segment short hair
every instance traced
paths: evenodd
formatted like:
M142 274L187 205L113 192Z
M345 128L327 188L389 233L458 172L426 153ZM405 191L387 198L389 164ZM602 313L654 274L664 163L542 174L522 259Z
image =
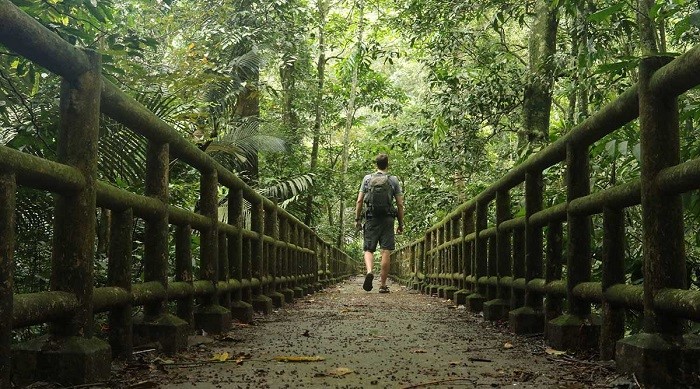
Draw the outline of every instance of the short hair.
M383 170L387 169L389 158L388 160L388 155L384 153L379 153L375 159L376 164L378 169Z

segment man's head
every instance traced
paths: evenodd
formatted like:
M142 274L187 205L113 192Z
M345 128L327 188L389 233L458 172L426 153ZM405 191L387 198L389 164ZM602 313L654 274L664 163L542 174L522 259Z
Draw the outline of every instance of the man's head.
M375 159L376 164L378 169L382 170L386 170L388 167L388 155L384 153L379 153Z

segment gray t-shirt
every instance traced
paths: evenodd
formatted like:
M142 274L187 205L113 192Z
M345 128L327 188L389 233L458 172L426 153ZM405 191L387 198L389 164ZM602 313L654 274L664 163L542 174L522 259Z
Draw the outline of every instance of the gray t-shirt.
M398 179L396 176L389 175L388 180L389 184L392 188L393 196L402 195L402 189ZM367 193L369 190L369 182L371 178L372 174L367 174L363 179L360 189L361 193ZM380 172L374 173L375 174L380 175L386 173Z

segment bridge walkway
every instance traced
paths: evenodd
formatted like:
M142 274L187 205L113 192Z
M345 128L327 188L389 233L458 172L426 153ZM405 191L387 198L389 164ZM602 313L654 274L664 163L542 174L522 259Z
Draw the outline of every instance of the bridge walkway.
M249 325L236 325L228 334L190 337L188 350L171 357L149 351L137 353L136 360L127 364L115 363L111 382L105 387L134 388L158 387L167 388L334 388L500 387L553 388L633 387L625 378L614 373L614 365L558 352L545 346L542 336L520 336L509 333L506 322L487 322L479 315L454 306L451 301L419 294L395 283L389 283L391 294L377 294L377 280L372 293L361 290L362 277L355 277L318 293L296 300L293 304L265 316L260 315ZM324 360L312 362L279 362L277 357L320 357ZM213 357L225 358L226 362L213 362Z

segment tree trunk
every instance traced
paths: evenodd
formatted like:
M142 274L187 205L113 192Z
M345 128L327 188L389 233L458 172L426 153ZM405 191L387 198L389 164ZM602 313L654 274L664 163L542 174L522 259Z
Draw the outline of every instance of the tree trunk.
M654 4L654 0L638 0L638 6L639 12L637 12L637 22L639 27L641 47L643 56L646 56L658 53L657 39L653 21L649 18L650 10Z
M356 4L358 9L359 15L356 46L354 56L350 95L348 100L348 104L343 142L341 186L341 193L339 215L338 224L339 222L339 231L337 239L337 247L343 248L344 224L344 214L346 203L347 192L346 187L349 153L349 136L356 109L355 107L357 90L359 65L362 57L362 48L364 24L364 0L357 0Z
M529 80L525 90L523 106L523 129L519 137L519 149L526 147L529 143L538 142L544 142L548 139L550 115L552 100L553 70L554 71L553 57L556 51L556 37L558 26L558 7L551 7L551 0L538 0L534 25L531 32L529 42Z
M315 173L317 168L320 138L322 123L322 112L323 90L325 79L325 67L326 63L325 48L325 26L328 8L325 0L318 0L318 7L319 24L318 28L319 50L317 65L317 88L315 102L315 115L311 156L309 173ZM313 200L315 192L313 187L305 202L305 214L304 223L309 226L313 219Z

